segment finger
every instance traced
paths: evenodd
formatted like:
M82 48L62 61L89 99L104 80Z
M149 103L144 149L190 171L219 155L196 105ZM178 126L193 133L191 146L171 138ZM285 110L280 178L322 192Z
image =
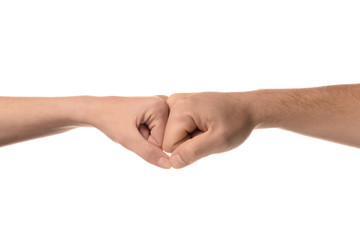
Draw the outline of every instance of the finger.
M155 95L161 98L166 101L168 98L168 96L164 95Z
M164 137L165 129L167 125L169 110L167 104L166 107L160 109L156 112L154 113L155 117L153 118L149 118L149 119L146 123L146 124L149 128L150 132L150 136L148 137L148 141L160 147L162 147Z
M166 124L167 121L162 119L163 120L160 120L151 128L149 138L148 136L148 141L153 144L161 148L162 146Z
M190 94L188 93L174 93L176 94L172 94L169 98L168 96L167 102L169 106L170 110L172 107L178 99L180 99Z
M170 157L170 162L172 166L177 169L182 168L189 165L194 162L204 157L214 153L218 152L217 145L216 137L209 131L206 132L184 142L179 146L175 150Z
M146 139L148 139L150 135L149 129L148 129L146 125L142 124L141 124L138 129L142 136Z
M166 152L172 152L181 144L187 140L191 138L190 133L194 132L197 128L197 127L194 121L190 116L186 115L179 115L175 113L170 113L170 114L167 125L165 130L164 139L162 147Z
M171 168L168 155L164 153L162 149L160 147L153 144L146 140L137 130L132 131L137 133L135 135L125 143L122 143L123 146L128 149L132 151L145 160L150 163L159 167L167 169Z

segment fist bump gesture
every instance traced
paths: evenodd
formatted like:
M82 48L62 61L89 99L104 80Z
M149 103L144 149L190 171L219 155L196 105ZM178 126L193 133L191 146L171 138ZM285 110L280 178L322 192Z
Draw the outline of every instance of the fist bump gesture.
M89 124L99 129L116 142L137 154L148 162L163 168L182 168L205 156L230 150L241 144L249 135L254 127L246 102L236 93L208 93L173 94L168 98L164 96L126 98L116 97L108 97L102 100L101 105L97 105L94 117L89 117L94 120ZM170 157L163 152L171 153Z
M360 147L360 106L360 84L352 84L303 89L261 90L249 92L227 93L214 92L173 94L169 97L164 96L142 97L93 97L89 96L46 98L18 97L0 97L0 146L64 132L77 127L86 126L96 127L115 142L134 152L150 163L163 168L182 168L208 155L228 151L242 144L255 128L275 127L299 133L356 147ZM165 152L172 153L169 157Z

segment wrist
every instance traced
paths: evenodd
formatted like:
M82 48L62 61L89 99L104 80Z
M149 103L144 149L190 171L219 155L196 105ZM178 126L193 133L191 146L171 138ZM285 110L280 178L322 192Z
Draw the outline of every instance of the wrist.
M240 101L239 103L246 108L248 114L252 124L256 128L269 128L278 127L279 125L281 113L279 111L276 107L276 97L277 93L273 90L255 90L257 91L252 91L235 93Z
M274 111L274 106L272 106L273 101L270 96L265 92L268 90L258 90L250 92L249 93L251 112L252 112L256 128L268 128L273 127L275 126L275 122L273 114L275 110Z
M94 120L97 114L97 111L100 107L101 97L87 96L77 96L73 97L67 97L60 100L64 103L66 109L64 113L65 117L71 125L79 127L81 126L83 127L94 126Z
M127 105L124 97L112 96L97 97L93 96L80 96L78 97L73 97L74 110L71 117L75 123L81 126L89 126L97 128L100 128L104 121L108 121L108 114L115 110L120 111Z

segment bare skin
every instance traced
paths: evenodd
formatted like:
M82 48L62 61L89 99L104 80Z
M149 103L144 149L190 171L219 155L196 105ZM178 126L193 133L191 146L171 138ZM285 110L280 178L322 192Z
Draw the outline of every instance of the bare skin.
M143 97L93 97L84 96L80 97L46 98L26 98L0 97L0 146L4 146L10 144L41 137L47 136L64 132L77 127L86 126L92 126L97 128L114 141L131 150L147 161L157 166L164 168L170 168L168 157L161 149L163 138L168 116L168 107L165 96Z
M182 168L208 155L228 151L242 144L255 128L278 128L306 135L356 147L360 147L360 84L354 85L343 85L304 89L262 90L249 92L233 93L219 93L215 92L207 93L174 94L167 99L170 109L170 113L163 143L163 150L172 153L170 159L171 165L175 168Z
M96 127L114 141L131 150L147 161L162 168L182 168L208 155L228 151L242 144L255 128L278 128L355 147L360 147L360 84L301 89L263 90L249 92L227 93L210 92L174 94L168 98L164 96L146 97L88 97L42 98L24 98L0 97L0 146L59 133L81 126L91 126ZM172 153L170 159L162 150Z

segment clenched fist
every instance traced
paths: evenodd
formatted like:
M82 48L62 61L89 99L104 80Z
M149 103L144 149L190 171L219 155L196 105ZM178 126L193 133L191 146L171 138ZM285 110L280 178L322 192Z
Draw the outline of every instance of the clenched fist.
M163 144L163 149L168 152L172 153L170 160L172 167L177 168L181 168L186 166L207 155L228 151L242 144L250 134L255 126L251 113L249 104L244 96L238 93L228 93L207 92L203 93L175 94L170 96L167 101L170 109L170 113L167 124Z
M115 142L134 152L150 163L163 168L171 168L168 157L161 148L169 111L165 96L155 96L151 97L105 97L93 99L88 115L88 124L97 128L103 132Z

